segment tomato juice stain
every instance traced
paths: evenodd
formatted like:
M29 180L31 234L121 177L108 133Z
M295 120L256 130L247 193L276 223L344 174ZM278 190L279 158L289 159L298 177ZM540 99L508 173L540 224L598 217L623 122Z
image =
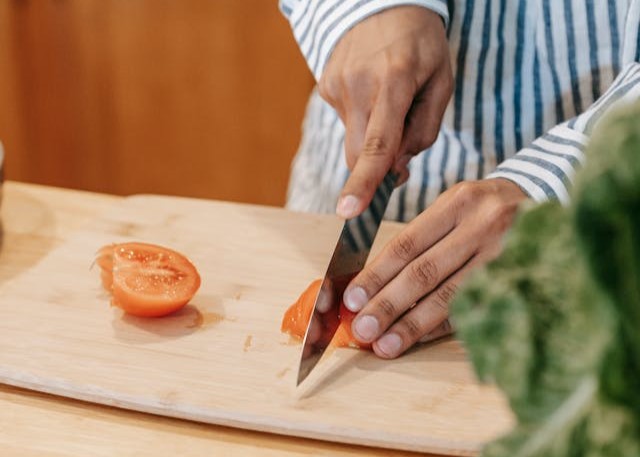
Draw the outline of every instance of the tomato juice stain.
M249 348L251 347L252 341L252 335L247 335L246 339L245 340L243 350L244 352L248 352Z
M194 317L194 321L187 327L192 328L196 328L206 326L208 326L212 324L216 324L224 320L224 316L220 314L211 312L198 312Z
M278 379L282 379L291 369L288 367L286 368L285 368L279 372L278 371L277 375L276 375Z

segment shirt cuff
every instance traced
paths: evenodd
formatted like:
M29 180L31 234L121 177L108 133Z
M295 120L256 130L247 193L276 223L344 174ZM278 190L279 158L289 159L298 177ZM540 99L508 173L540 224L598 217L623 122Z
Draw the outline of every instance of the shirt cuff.
M504 161L491 173L486 178L502 178L510 180L516 184L531 198L539 202L555 199L566 205L569 201L569 195L568 190L573 182L576 171L584 161L584 153L588 140L587 136L570 128L565 123L552 128L549 132L537 139L528 147L521 150L514 156Z
M348 2L341 0L280 0L280 9L290 22L294 36L316 80L319 81L325 66L333 50L343 35L361 21L372 15L389 8L409 5L425 7L439 14L448 28L449 16L447 0L361 0Z
M504 161L485 178L503 178L514 182L530 197L539 202L555 199L566 205L570 201L569 190L572 186L575 175L585 160L584 153L593 129L607 112L622 103L631 102L640 99L640 63L631 63L625 67L605 94L596 101L587 111L572 119L551 129L548 133L537 139L528 147L523 149L512 157Z

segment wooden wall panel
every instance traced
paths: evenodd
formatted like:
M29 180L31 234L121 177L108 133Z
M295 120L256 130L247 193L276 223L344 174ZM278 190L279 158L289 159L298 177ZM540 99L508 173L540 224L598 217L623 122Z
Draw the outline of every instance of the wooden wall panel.
M151 192L270 204L283 204L290 161L298 144L303 111L313 81L294 42L287 22L280 16L276 1L253 0L0 0L0 95L0 136L7 150L7 178L121 194Z
M11 46L9 46L13 31L13 27L11 6L10 2L0 0L0 140L4 145L12 150L24 150L24 135L22 129L24 123L19 121L22 117L16 97L17 91L16 81L17 73L12 67L14 60Z

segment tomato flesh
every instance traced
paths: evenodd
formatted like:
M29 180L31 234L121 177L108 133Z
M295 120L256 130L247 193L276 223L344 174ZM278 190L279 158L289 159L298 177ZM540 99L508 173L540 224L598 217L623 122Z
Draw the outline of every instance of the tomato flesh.
M200 285L201 279L195 266L183 255L173 250L157 245L135 242L104 246L98 252L96 263L100 267L103 286L112 293L112 304L133 315L144 317L160 317L176 311L186 305L193 297Z
M347 347L363 349L371 349L371 343L362 343L355 338L352 331L352 323L357 313L355 313L347 308L343 301L341 301L339 313L340 324L332 341L332 344L338 347Z

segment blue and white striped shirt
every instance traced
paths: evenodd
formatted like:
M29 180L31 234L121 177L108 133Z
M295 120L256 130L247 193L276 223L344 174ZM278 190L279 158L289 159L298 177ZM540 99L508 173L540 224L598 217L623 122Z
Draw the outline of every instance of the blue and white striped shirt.
M594 125L613 104L640 98L640 11L640 0L353 0L280 0L281 9L292 25L293 33L315 77L319 79L332 50L346 31L371 14L397 5L419 5L435 11L442 16L447 26L455 83L454 93L447 108L439 135L433 146L410 162L410 180L393 194L385 217L403 221L411 220L445 190L460 181L497 177L510 179L537 201L553 198L565 202L576 170L584 159L583 152ZM344 128L335 111L314 92L308 105L301 144L292 167L287 206L291 209L318 212L333 212L348 171L344 156Z

